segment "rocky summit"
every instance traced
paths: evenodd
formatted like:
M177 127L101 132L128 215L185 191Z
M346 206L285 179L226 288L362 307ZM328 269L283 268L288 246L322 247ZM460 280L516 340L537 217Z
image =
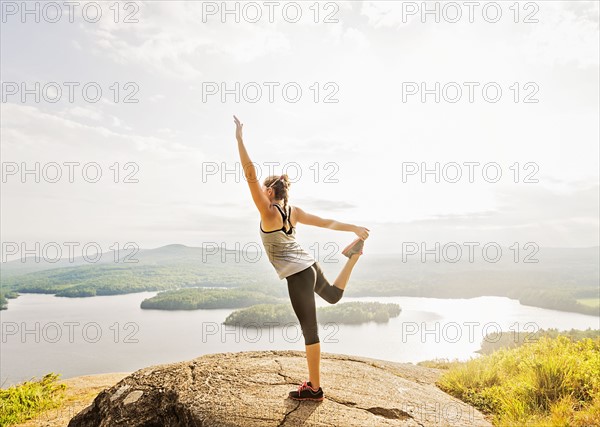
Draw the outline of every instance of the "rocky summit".
M102 391L89 406L72 418L68 425L72 427L137 426L151 427L188 426L218 427L319 426L361 427L370 426L492 426L479 411L440 390L434 383L442 371L408 364L323 352L321 358L321 385L324 391L323 402L298 401L288 398L288 393L307 379L307 364L304 351L283 351L262 351L212 354L202 356L190 361L153 366L136 371L113 386Z

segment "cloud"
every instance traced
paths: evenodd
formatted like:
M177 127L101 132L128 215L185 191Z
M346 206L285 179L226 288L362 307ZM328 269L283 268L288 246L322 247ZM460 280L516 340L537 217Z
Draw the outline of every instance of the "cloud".
M77 116L69 115L66 110L53 113L43 111L37 107L5 103L2 107L2 162L25 163L27 170L33 170L36 163L41 172L52 162L60 166L51 168L49 176L54 177L56 168L60 173L58 183L48 182L43 173L29 174L24 183L20 173L9 177L2 185L2 211L3 231L8 239L75 239L79 241L103 239L129 239L142 241L148 237L148 233L132 235L133 226L156 221L161 218L176 218L178 210L187 211L187 205L172 207L171 200L187 200L198 203L202 200L204 187L198 187L200 166L206 155L201 150L184 140L163 138L123 132L94 123L82 123ZM83 171L85 166L93 163L98 164L91 171L94 178L100 175L99 182L90 182ZM65 162L76 162L72 174L66 166ZM89 112L75 110L85 116ZM37 227L30 227L35 222Z
M332 39L332 44L335 46L339 46L343 44L347 44L351 46L354 46L359 49L364 49L369 47L370 43L366 34L360 30L356 28L352 27L344 28L342 23L339 23L331 28L330 32Z
M368 23L375 28L386 27L398 27L407 25L418 15L409 14L403 9L407 7L406 2L380 1L363 1L360 13L368 18Z
M162 94L154 94L156 95L149 96L148 99L151 102L157 102L161 101L165 99L165 96Z
M449 3L439 2L424 3L417 2L364 1L360 13L368 18L368 25L375 29L388 28L403 30L407 27L422 26L434 30L428 35L437 34L444 41L444 35L451 30L455 36L461 35L475 46L481 42L502 59L518 54L521 59L533 64L542 64L549 65L573 63L581 67L598 66L599 62L598 23L599 3L595 1L555 1L519 3L518 23L514 23L515 11L511 3L500 2L501 10L501 19L496 23L489 23L484 18L482 4L473 7L473 23L469 22L469 8L462 3L457 3L462 16L456 24L450 22L455 12L444 12L444 7ZM439 23L434 14L425 12L438 9ZM473 40L472 34L477 31L478 39ZM439 53L448 53L448 48ZM447 40L456 42L453 37ZM419 44L423 40L415 40Z
M85 118L97 121L104 119L102 113L94 109L76 106L66 110L65 112L67 116L71 116L77 118Z
M303 209L306 205L310 209L314 208L320 211L345 211L349 209L353 209L357 207L355 204L349 203L344 201L327 199L323 199L302 197L301 199L298 199L298 205ZM296 201L291 201L290 204L294 205Z
M495 191L498 203L496 209L449 214L440 214L407 221L390 221L379 223L375 230L390 230L387 239L395 235L402 236L403 241L494 241L506 245L516 242L534 242L541 246L595 246L599 244L599 233L600 229L599 210L600 188L597 182L590 182L571 186L568 190L558 190L537 185L526 187L507 187Z
M428 218L411 221L411 223L434 223L438 224L465 225L471 226L477 223L487 223L494 220L498 213L497 211L482 211L480 212L475 212L456 214L441 214L429 216Z
M86 148L96 155L102 153L104 158L108 148L112 148L119 152L129 149L135 152L146 152L156 159L185 159L199 161L202 157L200 151L176 141L171 141L158 137L118 132L101 125L83 124L75 119L80 118L90 118L98 121L103 115L92 109L80 107L73 107L57 114L42 111L36 107L7 103L2 105L3 123L3 150L18 150L23 152L23 147L37 147L39 155L43 152L50 157L54 156L57 152L63 152L81 147L84 141Z
M540 17L539 22L531 25L529 33L520 46L520 50L527 53L530 61L549 65L573 63L580 67L599 67L599 42L598 38L599 24L598 14L599 10L599 3L594 1L583 2L544 2L540 4Z
M520 218L525 221L533 221L557 223L575 220L582 221L593 224L597 227L600 220L599 213L600 187L597 182L589 182L585 183L579 183L563 189L549 188L532 184L532 186L510 191L506 189L498 191L498 198L501 211L504 215Z
M366 48L370 46L370 44L365 34L359 30L355 28L347 28L344 34L344 38L349 41L354 43L358 48Z
M208 65L222 59L238 64L248 63L270 54L283 54L291 49L288 37L274 25L260 21L256 24L244 22L223 24L216 19L202 23L202 2L147 2L140 5L140 22L126 25L115 23L110 20L102 20L97 27L85 27L91 39L103 55L120 64L141 66L159 73L183 79L195 79L204 75Z

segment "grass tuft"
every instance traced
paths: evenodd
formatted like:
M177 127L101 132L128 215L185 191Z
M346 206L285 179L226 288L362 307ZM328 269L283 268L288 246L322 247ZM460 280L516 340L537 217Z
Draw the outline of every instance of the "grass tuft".
M0 426L8 426L13 424L20 423L32 418L43 411L57 407L60 405L64 398L64 392L66 385L57 383L60 374L50 373L45 375L42 379L35 381L29 381L4 389L0 389Z
M450 368L438 379L438 386L450 394L474 406L486 414L493 414L494 424L516 426L581 426L600 425L600 339L586 338L575 342L564 335L555 338L543 337L535 342L511 349L501 349L495 352Z

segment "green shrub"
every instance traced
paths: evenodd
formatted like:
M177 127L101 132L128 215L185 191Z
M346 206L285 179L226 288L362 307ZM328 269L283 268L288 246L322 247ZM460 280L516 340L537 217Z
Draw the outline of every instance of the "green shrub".
M416 365L430 368L441 369L449 369L452 367L462 364L458 359L450 360L446 358L438 358L419 362Z
M57 384L59 374L49 373L44 376L41 380L35 381L29 381L4 389L0 389L0 426L6 426L22 422L32 418L36 415L45 410L54 408L60 405L64 397L64 391L67 387L63 384Z
M554 338L542 337L536 342L526 344L514 349L501 349L493 353L451 368L440 377L438 384L442 389L485 412L494 415L494 423L498 425L525 425L529 426L556 425L581 426L600 425L600 339L585 338L576 342L564 336Z

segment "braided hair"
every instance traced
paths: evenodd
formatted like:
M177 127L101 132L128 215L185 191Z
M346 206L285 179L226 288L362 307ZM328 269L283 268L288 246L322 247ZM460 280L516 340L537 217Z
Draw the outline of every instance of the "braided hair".
M269 187L273 188L275 194L274 199L277 200L283 199L284 203L283 208L284 212L286 212L288 201L288 193L291 183L286 173L280 176L276 175L272 175L268 177L264 180L264 184L268 189Z

